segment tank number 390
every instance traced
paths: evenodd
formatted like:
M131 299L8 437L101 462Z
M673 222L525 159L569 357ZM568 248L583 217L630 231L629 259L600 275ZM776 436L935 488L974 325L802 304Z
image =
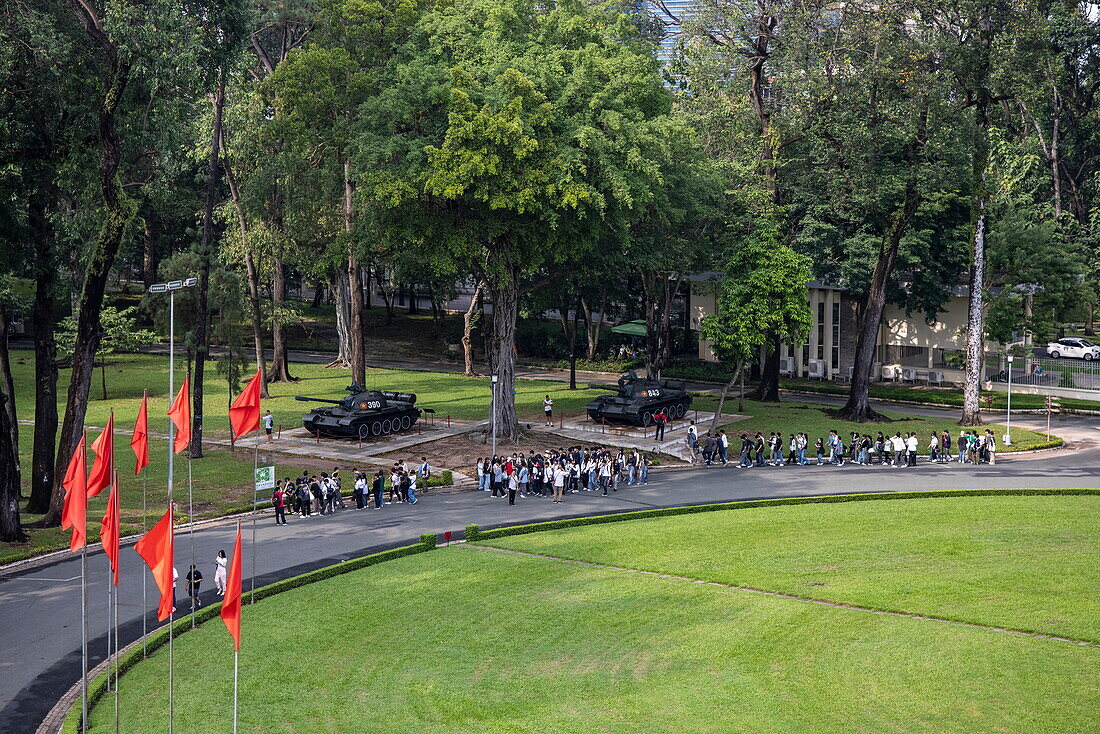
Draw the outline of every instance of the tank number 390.
M643 391L642 397L657 397L661 394L659 389L650 389L652 390Z
M366 409L378 409L382 407L380 401L365 401L360 404L360 407Z

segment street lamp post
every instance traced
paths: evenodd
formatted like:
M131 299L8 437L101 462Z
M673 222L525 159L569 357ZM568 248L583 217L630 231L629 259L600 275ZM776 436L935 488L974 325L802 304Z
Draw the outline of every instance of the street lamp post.
M1011 434L1011 398L1012 376L1012 367L1014 358L1011 354L1007 356L1008 367L1007 372L1008 372L1007 409L1006 432L1003 438L1003 443L1007 446L1012 445Z
M169 296L170 306L169 323L170 337L169 390L167 398L170 404L174 396L174 291L187 287L194 287L197 283L197 278L188 278L181 280L176 280L165 283L154 284L149 287L149 292L156 294L167 292ZM170 419L169 424L167 480L168 484L168 507L172 507L172 496L174 457L174 448L175 429L174 424ZM172 621L170 616L169 626L169 734L173 731L174 720L173 703L173 636L171 632ZM189 517L189 521L193 522L193 518Z
M170 337L169 352L169 383L168 400L170 404L173 399L174 392L174 292L183 288L196 286L197 278L189 278L151 285L148 290L152 294L168 293L170 305L169 324ZM174 423L169 420L168 457L168 467L167 471L168 485L168 498L171 503L173 477L174 453L173 449L175 429Z
M494 374L491 377L491 414L492 450L491 455L495 457L496 453L497 419L496 418L496 396L498 381L498 375Z

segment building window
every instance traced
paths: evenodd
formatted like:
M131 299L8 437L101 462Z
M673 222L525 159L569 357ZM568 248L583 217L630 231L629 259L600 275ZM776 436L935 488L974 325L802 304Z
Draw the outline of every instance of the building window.
M825 302L819 301L817 311L817 353L816 358L820 360L824 360L825 352Z
M840 324L841 304L835 301L832 305L832 336L831 359L831 366L833 370L839 370L840 366Z

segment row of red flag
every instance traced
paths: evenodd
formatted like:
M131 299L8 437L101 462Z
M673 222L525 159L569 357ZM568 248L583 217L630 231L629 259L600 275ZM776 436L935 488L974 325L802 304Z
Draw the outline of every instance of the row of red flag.
M72 456L62 484L66 491L62 517L62 529L72 529L70 549L75 552L87 544L87 501L110 487L108 505L101 523L101 539L105 553L110 559L113 585L118 585L120 526L120 508L118 476L114 466L114 415L112 410L106 427L90 448L96 454L90 472L86 473L87 461L86 432L81 438ZM168 619L174 609L173 588L175 583L173 511L170 504L165 514L135 545L135 550L148 566L161 595L158 611L158 621ZM230 407L229 413L232 435L236 439L260 427L261 372L257 372ZM241 534L239 526L229 569L221 616L235 642L235 650L240 648L241 568ZM190 445L192 424L189 379L188 375L166 414L177 429L172 449L174 453L180 453ZM135 475L148 465L148 395L141 402L130 444L135 456Z

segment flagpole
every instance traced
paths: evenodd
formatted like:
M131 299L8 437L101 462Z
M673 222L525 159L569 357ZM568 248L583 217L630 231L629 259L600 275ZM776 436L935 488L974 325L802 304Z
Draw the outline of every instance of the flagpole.
M114 682L114 714L115 734L119 734L119 652L118 589L114 582L114 578L112 574L112 585L114 592L113 606L114 626L114 671L115 675ZM116 470L115 475L115 489L113 493L114 499L115 516L118 522L121 522L120 490L118 474ZM121 554L118 552L117 564L121 564ZM143 580L146 574L142 574Z
M238 728L238 673L239 651L235 650L234 655L233 701L233 734L237 734Z
M195 551L194 531L195 521L193 513L192 470L192 461L189 449L187 466L188 468L188 501L189 507L188 514L190 521L189 534L191 550L191 568L187 573L194 573L196 564ZM190 589L191 603L191 617L192 629L196 628L196 598L194 586ZM192 586L195 582L194 576L192 577Z
M87 570L87 549L85 544L81 549L81 617L82 647L82 678L81 682L82 696L82 732L87 732L88 724L88 698L87 683L88 661L87 630L87 586L86 582Z
M168 728L169 734L173 733L174 716L173 667L174 663L173 646L173 620L175 608L175 590L173 584L173 609L169 616L169 629L168 633L169 651L169 717ZM167 502L169 513L172 508L175 430L175 423L169 419L167 485L168 489ZM170 308L170 348L168 401L172 400L175 393L174 386L174 290L169 290ZM169 528L169 532L174 532L174 528ZM173 568L175 562L173 557Z
M147 574L142 573L142 623L143 631L142 636L143 658L147 657L147 621L148 615L147 592ZM144 536L147 530L147 478L148 476L147 467L143 467L142 472L143 500L142 527L142 535Z
M254 604L254 596L256 573L256 560L257 552L256 545L257 509L255 479L258 466L258 454L259 438L256 436L256 442L254 446L254 462L253 487L252 491L253 499L252 528L252 550L251 554L252 558L252 569L250 587L250 604Z
M148 615L147 594L147 574L142 573L142 621L143 631L142 636L143 658L147 657L147 619ZM142 518L142 535L144 535L147 529L147 479L148 475L147 466L142 468L143 509ZM147 404L148 389L145 389L143 396L143 404Z

